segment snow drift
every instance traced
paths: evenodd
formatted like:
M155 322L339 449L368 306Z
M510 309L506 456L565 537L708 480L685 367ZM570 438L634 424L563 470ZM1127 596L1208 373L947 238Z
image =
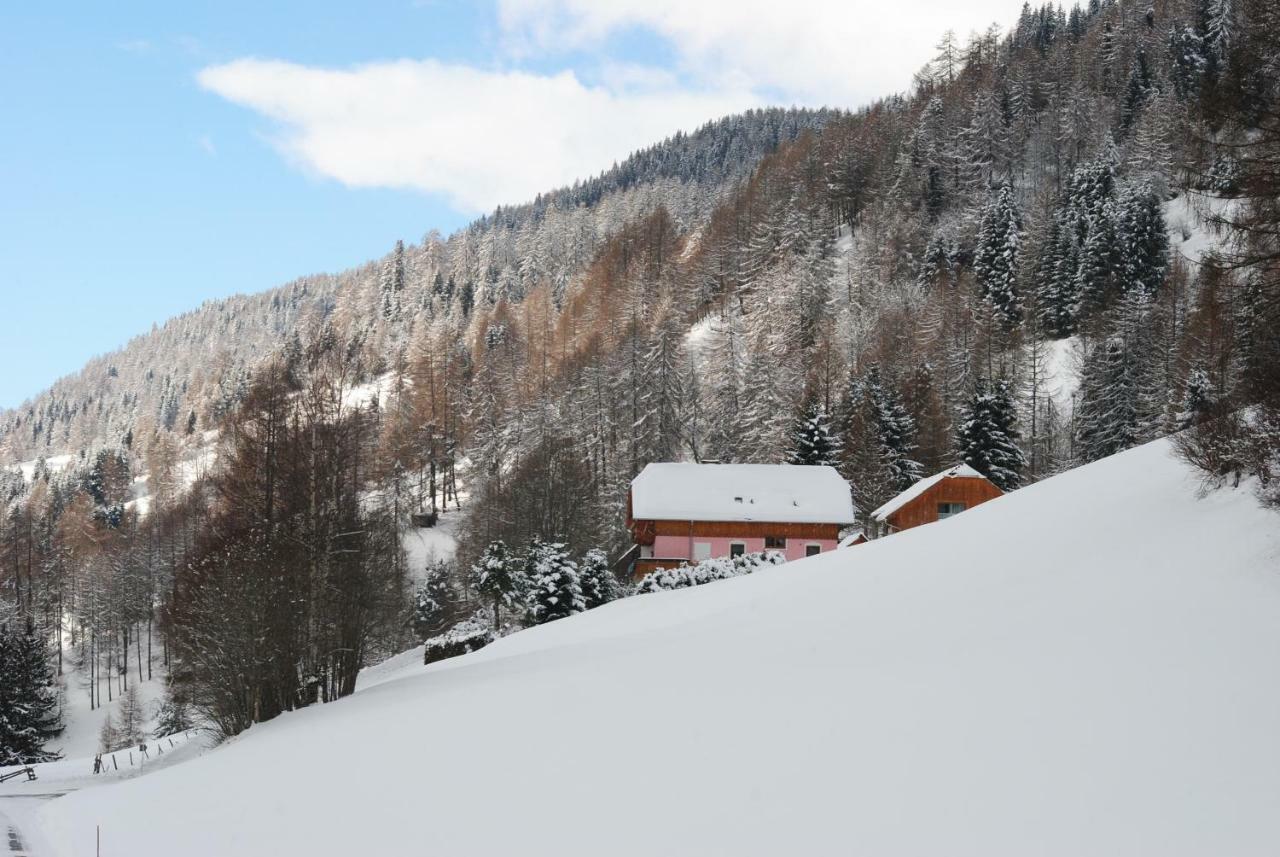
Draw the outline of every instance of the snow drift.
M52 802L41 813L44 837L63 855L89 853L99 824L104 855L577 854L1038 854L1273 854L1280 840L1280 517L1260 509L1248 491L1219 491L1197 500L1195 479L1161 441L1046 481L942 522L875 542L699 588L637 597L506 639L481 652L426 668L411 664L343 701L281 717L196 760L132 781L80 792Z

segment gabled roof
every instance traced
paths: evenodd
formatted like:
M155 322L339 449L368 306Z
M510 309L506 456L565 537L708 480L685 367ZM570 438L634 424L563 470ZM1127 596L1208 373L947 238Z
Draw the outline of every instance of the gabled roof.
M848 534L839 542L838 547L842 548L852 546L858 543L867 541L865 534L862 530L857 530Z
M632 482L632 517L637 520L720 521L753 521L757 522L847 524L854 522L854 514L849 485L834 468L827 466L737 464L651 463Z
M966 464L959 464L949 469L920 480L883 505L872 512L871 517L878 521L884 521L904 506L924 493L936 484L946 478L961 477L987 479L982 474Z

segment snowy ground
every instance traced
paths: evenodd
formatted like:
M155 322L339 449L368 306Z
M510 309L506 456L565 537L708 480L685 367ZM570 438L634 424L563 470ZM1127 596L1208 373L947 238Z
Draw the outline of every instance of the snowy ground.
M421 579L431 562L452 560L456 554L458 543L458 529L462 522L465 513L455 510L442 512L435 527L423 528L410 527L402 533L401 543L406 555L410 576L416 579Z
M73 462L73 456L68 454L60 454L47 457L44 461L50 473L58 473L66 469ZM24 481L29 482L33 479L38 459L30 459L10 466L10 469L15 469L22 473Z
M278 718L203 756L127 782L82 791L47 803L34 819L52 857L89 854L99 825L105 854L159 855L544 854L828 854L923 855L1275 854L1280 823L1280 516L1260 509L1248 490L1218 491L1198 500L1195 478L1157 442L1026 488L944 522L730 581L631 599L501 640L479 653L423 668L411 652L367 677L354 697Z
M1203 220L1205 215L1230 215L1239 205L1239 201L1194 192L1185 193L1166 203L1164 213L1172 252L1197 265L1207 252L1224 250L1226 238Z
M70 648L64 651L63 706L64 731L50 746L67 758L92 757L97 751L102 725L108 715L116 716L119 708L119 694L113 691L113 700L106 701L106 681L100 684L104 698L101 706L91 710L87 672L81 670L76 662L77 653ZM137 683L139 697L145 717L144 730L149 732L153 727L156 711L164 693L165 673L162 661L153 657L152 678ZM131 680L136 680L136 664L131 662ZM135 649L131 646L131 658Z

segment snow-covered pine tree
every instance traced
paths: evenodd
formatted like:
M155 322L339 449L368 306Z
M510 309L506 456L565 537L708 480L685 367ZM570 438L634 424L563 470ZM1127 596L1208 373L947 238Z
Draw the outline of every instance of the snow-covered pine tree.
M607 554L599 548L593 548L585 553L579 565L579 578L586 610L590 610L616 599L621 596L621 587L610 566Z
M1198 365L1189 372L1185 385L1181 428L1187 428L1199 422L1211 414L1216 403L1216 397L1209 374L1202 365Z
M868 371L862 385L863 391L879 441L879 451L890 476L892 487L898 491L905 490L922 477L922 468L912 455L916 447L916 425L896 392L885 383L878 366L873 365Z
M1021 474L1026 464L1024 455L1017 443L1018 438L1016 406L1007 381L1000 379L979 379L961 417L957 438L957 447L963 461L981 473L1004 491L1013 490L1021 484Z
M505 605L512 609L521 604L523 590L527 583L521 570L520 560L512 555L503 541L497 540L489 543L480 559L472 566L472 582L478 594L492 602L494 629L501 628L501 607Z
M526 555L525 568L528 585L526 608L532 624L539 625L585 611L586 606L577 566L571 559L563 543L545 543L535 539Z
M1037 322L1045 334L1053 338L1064 338L1075 333L1079 306L1079 293L1075 270L1078 258L1071 225L1063 223L1064 215L1057 211L1050 219L1039 247L1039 252L1032 276L1032 287L1039 316Z
M1117 225L1117 234L1125 278L1124 288L1126 292L1137 289L1148 295L1155 295L1163 282L1168 263L1169 243L1160 200L1148 182L1126 190L1119 206L1119 221Z
M1138 415L1138 385L1134 363L1123 338L1117 334L1095 344L1086 351L1080 385L1080 400L1075 419L1075 430L1078 456L1084 461L1093 461L1134 446L1139 436Z
M991 306L996 317L1005 328L1011 328L1022 320L1022 308L1017 289L1018 270L1022 232L1021 220L1011 186L1006 184L1001 187L985 210L982 220L973 264L978 280L981 295Z
M837 459L838 447L831 435L828 417L816 397L809 397L793 430L788 457L788 463L799 465L833 465Z
M914 428L903 407L893 408L893 402L881 385L878 368L873 366L864 376L852 375L839 409L837 420L841 445L838 468L850 484L859 521L867 526L866 515L919 478L919 466L909 456L910 435Z
M181 681L175 681L172 672L166 687L165 695L158 709L155 731L156 738L185 732L195 726L193 709L188 690Z
M45 750L46 743L63 731L58 708L58 693L46 655L44 639L34 633L16 630L10 627L0 627L0 766L50 761L59 758L59 754Z
M443 633L455 613L459 602L458 595L452 581L449 564L444 562L437 562L429 566L422 582L415 591L411 624L416 635L422 640Z

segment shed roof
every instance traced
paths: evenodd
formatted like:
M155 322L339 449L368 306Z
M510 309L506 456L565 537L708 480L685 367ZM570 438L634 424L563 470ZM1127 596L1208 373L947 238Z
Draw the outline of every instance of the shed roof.
M855 520L849 486L834 468L827 466L738 464L651 463L632 482L632 517L639 520L740 521L795 523L848 524Z
M861 530L857 530L848 534L839 542L838 547L847 547L852 546L862 541L866 541L865 533Z
M943 479L959 477L986 479L985 476L970 466L962 463L926 478L920 480L871 513L871 517L878 521L884 521L904 506L924 493Z

